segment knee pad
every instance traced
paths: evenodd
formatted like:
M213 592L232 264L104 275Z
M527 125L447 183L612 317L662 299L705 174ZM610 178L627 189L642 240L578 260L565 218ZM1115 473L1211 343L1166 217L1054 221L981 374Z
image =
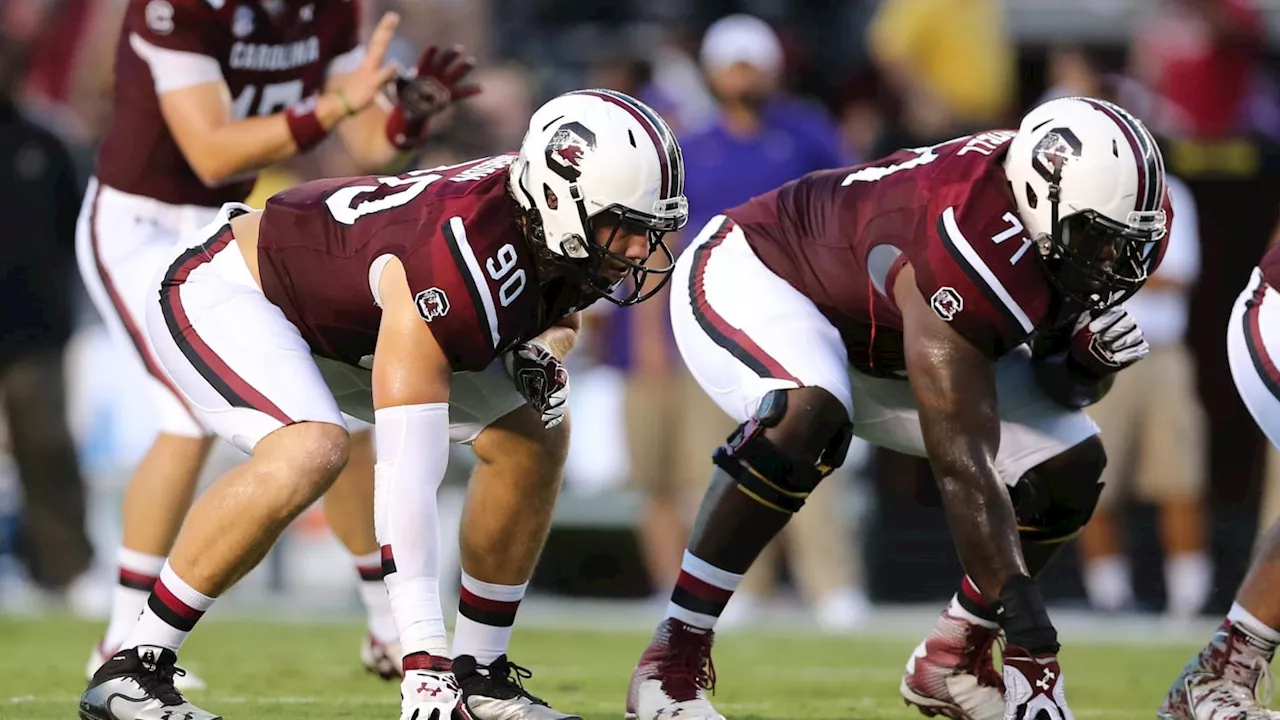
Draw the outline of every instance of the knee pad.
M740 426L713 455L714 463L732 477L743 492L767 507L788 514L797 513L819 482L844 462L852 437L852 423L845 422L826 442L823 449L813 464L795 460L764 435L765 430L778 425L786 414L787 391L777 390L766 394L754 416Z
M1025 474L1010 491L1021 535L1027 541L1045 544L1060 543L1072 539L1081 531L1093 514L1104 486L1099 480L1105 464L1105 456L1100 441L1072 448L1073 456L1060 463L1048 462Z

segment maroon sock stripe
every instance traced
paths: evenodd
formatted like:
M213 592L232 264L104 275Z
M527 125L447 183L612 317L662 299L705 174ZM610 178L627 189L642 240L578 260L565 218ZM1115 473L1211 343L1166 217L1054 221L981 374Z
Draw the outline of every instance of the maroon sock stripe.
M161 368L158 361L150 351L142 331L135 322L121 298L111 277L102 259L99 234L97 230L101 192L100 188L95 188L89 224L90 246L96 271L115 313L125 329L130 341L141 360L147 372L173 394L188 415L195 419L183 396Z
M185 310L181 295L181 287L194 270L211 261L215 255L234 240L229 224L206 243L189 249L172 264L166 274L161 291L161 306L169 331L184 355L206 381L232 406L260 411L286 425L293 424L293 420L263 394L253 387L231 368L196 332Z
M1269 285L1264 281L1260 281L1252 296L1245 304L1243 329L1245 334L1246 347L1255 370L1273 397L1280 400L1280 373L1274 360L1268 351L1263 340L1260 323L1260 310Z
M696 613L716 617L720 615L732 596L733 592L710 584L682 570L672 593L671 601L679 606Z
M462 587L460 594L458 610L460 614L477 623L497 627L509 627L513 625L521 601L503 601L487 598L477 595Z
M196 610L180 600L164 585L163 581L158 580L155 584L152 594L148 600L148 606L163 622L183 632L190 632L196 623L203 616L204 611Z
M396 572L396 567L391 545L383 545L381 548L381 571L384 578Z
M153 575L137 572L121 567L119 570L119 577L118 581L119 585L130 589L151 592L159 577Z
M694 251L693 266L689 282L689 291L693 315L700 326L715 343L726 350L761 377L788 380L799 385L803 384L740 329L727 322L705 299L704 276L710 253L721 244L735 226L732 220L726 219L712 238L705 242Z
M984 600L980 591L967 575L962 581L960 591L957 596L961 607L975 616L991 622L996 622L998 617L994 609Z
M363 565L357 565L357 570L362 581L367 582L381 581L384 576L384 572L382 564L369 566Z

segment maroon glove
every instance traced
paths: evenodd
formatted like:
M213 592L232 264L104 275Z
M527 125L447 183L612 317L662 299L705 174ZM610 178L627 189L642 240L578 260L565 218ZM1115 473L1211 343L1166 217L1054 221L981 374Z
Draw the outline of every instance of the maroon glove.
M1071 356L1076 365L1095 377L1103 377L1117 372L1139 361L1149 353L1149 345L1135 321L1122 306L1117 306L1095 316L1091 313L1084 313L1078 320L1072 337Z
M1033 654L1020 647L1006 645L1001 653L1003 658L1003 676L1006 700L1005 720L1074 720L1074 716L1066 703L1061 669L1055 653L1045 653Z
M463 48L458 46L442 51L435 45L426 48L415 71L396 80L396 103L387 120L386 135L391 144L400 149L409 149L423 143L426 139L430 118L446 109L451 103L478 94L482 89L476 84L458 85L459 81L475 67L476 59L470 56L462 57Z
M542 341L533 339L518 346L504 356L504 363L518 390L533 409L539 412L545 428L550 429L561 423L566 412L569 393L569 378L567 370L563 364Z

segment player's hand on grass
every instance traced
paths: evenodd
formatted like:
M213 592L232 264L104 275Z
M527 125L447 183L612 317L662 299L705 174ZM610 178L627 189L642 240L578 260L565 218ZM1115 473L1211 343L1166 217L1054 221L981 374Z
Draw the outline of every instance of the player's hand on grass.
M1067 706L1061 668L1056 653L1031 653L1021 647L1006 645L1002 653L1006 708L1004 720L1074 720L1073 714Z

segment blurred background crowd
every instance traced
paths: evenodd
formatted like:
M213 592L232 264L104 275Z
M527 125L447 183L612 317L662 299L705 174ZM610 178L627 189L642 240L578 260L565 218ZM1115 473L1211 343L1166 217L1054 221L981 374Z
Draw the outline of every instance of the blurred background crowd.
M1276 232L1280 190L1280 1L1248 0L363 0L366 29L388 9L403 14L393 55L410 66L424 44L462 44L478 58L481 93L437 122L420 166L429 167L516 149L534 107L557 92L594 85L632 93L663 114L680 135L687 166L690 236L717 212L812 170L841 166L986 128L1015 127L1022 111L1051 96L1083 94L1115 100L1147 122L1164 145L1178 219L1163 268L1129 305L1154 348L1148 359L1120 376L1113 394L1093 409L1110 455L1105 501L1087 530L1048 572L1044 585L1053 603L1185 617L1223 611L1245 568L1258 527L1280 514L1280 457L1266 446L1234 392L1226 366L1224 332L1232 301ZM0 390L7 427L0 445L0 610L47 606L50 597L92 615L107 597L120 491L154 430L149 407L83 296L70 254L79 196L110 114L113 53L125 0L0 0ZM550 597L664 598L678 571L688 527L710 473L710 452L734 427L683 371L660 299L632 308L594 307L588 313L583 343L573 357L573 447L556 526L532 586ZM784 608L804 608L831 631L857 628L874 605L942 601L951 595L960 571L926 462L856 445L842 471L830 479L751 572L720 624L754 622ZM333 595L357 607L349 566L318 512L306 514L239 593ZM301 180L358 172L339 143L329 141L316 152L264 173L250 205ZM456 513L470 453L457 451L442 509L455 520L441 535L456 538ZM239 460L238 450L222 445L208 477Z

